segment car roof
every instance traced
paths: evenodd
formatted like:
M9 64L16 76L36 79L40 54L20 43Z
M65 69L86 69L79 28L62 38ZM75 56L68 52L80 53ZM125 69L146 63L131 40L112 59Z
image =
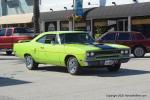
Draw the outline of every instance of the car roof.
M31 41L35 41L41 37L48 34L65 34L70 33L68 34L78 33L76 34L81 33L88 33L84 31L51 31L49 32L44 32L40 34Z

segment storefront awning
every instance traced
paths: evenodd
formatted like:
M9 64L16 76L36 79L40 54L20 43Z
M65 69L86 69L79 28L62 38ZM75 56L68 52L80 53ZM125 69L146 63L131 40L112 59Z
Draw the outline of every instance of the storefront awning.
M22 14L14 15L4 16L0 17L0 25L7 24L16 24L27 23L31 23L33 18L33 14L31 13L29 14Z
M40 20L45 21L58 21L56 20L64 21L69 20L69 17L73 16L74 12L73 10L62 10L64 11L60 11L46 12L42 12L40 15ZM90 9L92 8L85 8L83 12L85 13L86 12Z
M109 6L101 7L97 7L88 13L86 17L87 20L92 19L102 19L117 18L122 18L130 16L133 17L131 16L135 17L138 16L136 17L141 16L150 16L150 2L144 2L146 3L142 3L128 4L123 5Z

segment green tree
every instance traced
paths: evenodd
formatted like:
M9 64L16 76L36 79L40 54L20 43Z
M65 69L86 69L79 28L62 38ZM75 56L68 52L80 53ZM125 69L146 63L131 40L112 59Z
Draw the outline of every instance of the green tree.
M40 32L39 18L40 16L39 4L39 0L34 0L33 10L33 14L34 18L33 17L34 27L34 32L35 34L39 34Z

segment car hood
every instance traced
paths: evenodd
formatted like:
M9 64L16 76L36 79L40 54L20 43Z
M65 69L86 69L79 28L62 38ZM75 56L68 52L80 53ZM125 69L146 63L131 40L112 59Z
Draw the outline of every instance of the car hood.
M94 51L103 50L107 50L122 49L128 49L129 47L121 45L113 44L106 44L102 43L104 44L92 43L94 44L66 44L64 45L66 49L72 51L72 50L75 51L73 50L78 51Z

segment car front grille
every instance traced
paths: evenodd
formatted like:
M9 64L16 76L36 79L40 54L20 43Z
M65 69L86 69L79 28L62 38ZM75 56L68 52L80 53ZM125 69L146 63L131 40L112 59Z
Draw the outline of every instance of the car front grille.
M119 50L110 50L106 51L102 51L94 52L96 56L97 55L102 55L115 54L120 54L122 52Z
M101 51L95 52L95 58L98 59L102 59L113 58L117 58L121 55L121 51L119 50L110 50L108 51Z
M104 55L106 56L102 55L104 56L101 55L100 56L96 56L96 59L101 59L114 58L118 58L120 56L118 55Z

